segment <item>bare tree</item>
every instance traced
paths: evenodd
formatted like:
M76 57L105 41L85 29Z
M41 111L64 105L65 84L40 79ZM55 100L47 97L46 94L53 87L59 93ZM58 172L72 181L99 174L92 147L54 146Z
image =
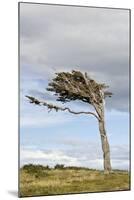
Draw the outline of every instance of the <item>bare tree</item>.
M30 103L35 103L33 104L45 106L49 109L49 111L53 110L58 111L67 111L73 114L85 114L94 116L97 120L99 125L99 129L101 140L103 154L104 164L104 172L106 173L110 173L112 169L111 170L110 153L110 149L106 132L105 125L105 118L104 114L105 98L107 97L111 97L112 93L105 90L109 87L104 84L97 83L96 81L90 78L87 74L87 73L83 74L82 72L73 70L72 72L64 72L56 73L56 77L49 84L47 90L53 92L54 92L57 97L57 101L64 103L72 101L79 100L85 103L92 105L94 109L94 112L84 112L86 111L77 112L72 110L68 107L61 107L42 101L30 96L25 96L30 99Z

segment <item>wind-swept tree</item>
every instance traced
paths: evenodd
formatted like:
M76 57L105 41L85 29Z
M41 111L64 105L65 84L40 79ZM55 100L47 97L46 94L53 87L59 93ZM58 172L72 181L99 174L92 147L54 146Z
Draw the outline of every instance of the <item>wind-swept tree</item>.
M94 116L97 120L99 125L99 129L101 140L103 154L104 164L104 172L107 173L111 172L110 151L110 149L106 132L105 125L105 118L104 114L105 98L107 97L111 97L112 93L105 90L109 87L104 84L100 83L98 83L87 75L87 73L83 74L82 72L73 70L72 72L64 72L56 73L56 77L52 79L52 83L51 81L48 85L47 91L54 92L57 97L57 101L64 103L77 100L81 101L88 104L92 105L94 109L94 112L87 111L86 113L85 111L77 112L72 110L68 107L61 107L56 105L50 104L44 101L41 101L31 96L25 96L30 99L30 103L35 103L33 104L45 106L50 110L48 111L55 110L56 112L61 111L67 111L73 114L85 114Z

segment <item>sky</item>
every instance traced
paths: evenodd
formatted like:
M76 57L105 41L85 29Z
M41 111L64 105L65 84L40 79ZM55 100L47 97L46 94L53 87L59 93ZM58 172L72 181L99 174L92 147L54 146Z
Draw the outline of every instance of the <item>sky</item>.
M46 90L47 85L55 75L56 72L78 70L86 72L97 81L105 83L109 85L109 89L113 94L112 98L107 98L106 103L105 116L107 133L110 145L112 167L115 169L128 169L129 167L129 81L129 10L98 8L51 5L21 3L20 6L20 165L31 163L47 165L52 167L58 163L67 166L81 166L98 169L103 169L103 161L100 136L99 133L97 120L93 116L81 115L77 116L66 112L56 112L52 111L48 113L47 108L30 104L24 95L30 95L56 105L67 106L76 111L92 111L93 109L90 105L79 102L71 102L64 105L56 101L55 96Z

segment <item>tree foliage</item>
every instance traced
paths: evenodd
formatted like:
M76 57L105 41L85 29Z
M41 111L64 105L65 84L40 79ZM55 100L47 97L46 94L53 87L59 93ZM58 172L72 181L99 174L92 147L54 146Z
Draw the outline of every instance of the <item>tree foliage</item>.
M73 70L70 74L70 72L64 72L56 73L56 77L53 79L51 83L49 83L49 87L47 89L48 91L55 92L55 96L56 94L58 96L57 101L60 101L64 103L70 101L75 100L79 100L90 104L97 103L97 104L102 103L103 98L110 96L113 94L110 92L105 91L104 90L109 87L104 84L97 83L96 81L90 78L87 74L88 73L83 74L82 72ZM104 97L103 97L102 92L103 90L104 92Z

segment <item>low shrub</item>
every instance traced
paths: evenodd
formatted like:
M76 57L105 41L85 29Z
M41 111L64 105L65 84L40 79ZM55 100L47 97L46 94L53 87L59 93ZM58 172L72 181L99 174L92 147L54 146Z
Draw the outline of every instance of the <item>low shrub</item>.
M43 175L44 174L44 170L49 170L50 169L48 165L46 166L38 165L28 164L26 165L25 165L21 168L24 170L28 173L33 174L37 175L35 176L39 175Z
M56 164L54 168L55 169L64 169L64 165L62 164Z

